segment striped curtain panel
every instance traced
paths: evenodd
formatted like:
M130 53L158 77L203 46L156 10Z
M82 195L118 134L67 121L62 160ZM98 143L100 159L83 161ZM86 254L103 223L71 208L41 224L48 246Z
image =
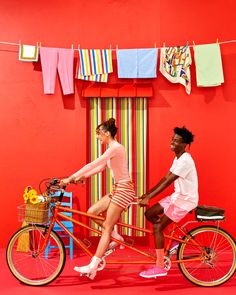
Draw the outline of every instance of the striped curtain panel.
M96 138L95 128L103 121L112 117L116 119L116 124L118 128L117 139L121 144L125 146L127 154L129 172L135 185L137 197L146 192L146 153L147 131L147 98L90 98L90 161L94 160L98 157L105 151L105 147L102 147ZM112 190L113 181L108 168L106 171L93 176L90 183L90 205L95 203ZM136 205L132 205L127 211L122 214L121 221L127 223L141 227L145 227L144 209ZM127 229L123 229L121 233L126 235L135 236L140 236L142 233Z

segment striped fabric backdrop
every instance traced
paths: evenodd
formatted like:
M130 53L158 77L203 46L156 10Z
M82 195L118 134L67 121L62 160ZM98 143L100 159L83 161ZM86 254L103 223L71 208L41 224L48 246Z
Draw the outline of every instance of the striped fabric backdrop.
M146 190L146 153L147 131L147 98L90 98L90 160L92 161L101 155L104 151L106 147L102 147L96 138L95 134L96 127L103 121L112 117L116 119L116 124L118 128L117 140L126 147L129 171L135 186L137 196L142 195ZM106 171L92 177L90 184L90 205L93 204L105 195L111 191L113 183L109 168ZM145 221L143 209L136 205L132 205L127 211L122 214L122 221L136 226L145 227ZM140 235L140 232L133 232L129 229L125 229L121 234L134 235Z
M79 79L91 81L103 82L107 82L108 78L108 73L110 73L113 71L112 62L112 53L111 49L89 49L91 50L85 49L80 49L79 52L79 64L76 77Z

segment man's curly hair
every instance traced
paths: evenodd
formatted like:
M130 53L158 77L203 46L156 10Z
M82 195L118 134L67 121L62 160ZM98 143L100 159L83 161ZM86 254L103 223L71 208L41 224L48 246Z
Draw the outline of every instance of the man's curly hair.
M194 136L191 131L189 131L184 125L181 129L180 127L175 127L174 129L174 133L182 137L183 138L183 142L190 145L194 140Z

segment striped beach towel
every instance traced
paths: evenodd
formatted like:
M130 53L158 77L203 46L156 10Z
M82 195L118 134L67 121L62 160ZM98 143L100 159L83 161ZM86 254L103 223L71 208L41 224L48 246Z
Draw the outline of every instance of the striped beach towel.
M80 49L79 52L79 56L80 58L77 70L76 78L89 81L103 82L107 82L109 73L113 72L112 63L112 50L110 49L89 49L91 50L85 49Z

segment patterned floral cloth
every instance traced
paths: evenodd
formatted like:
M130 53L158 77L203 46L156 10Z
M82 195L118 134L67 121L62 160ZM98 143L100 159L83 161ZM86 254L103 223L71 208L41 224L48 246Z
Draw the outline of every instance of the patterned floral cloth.
M170 82L175 83L179 83L186 87L186 91L189 95L191 91L191 89L190 66L192 61L191 56L190 50L189 46L177 46L179 47L175 47L161 48L160 67L160 71Z

